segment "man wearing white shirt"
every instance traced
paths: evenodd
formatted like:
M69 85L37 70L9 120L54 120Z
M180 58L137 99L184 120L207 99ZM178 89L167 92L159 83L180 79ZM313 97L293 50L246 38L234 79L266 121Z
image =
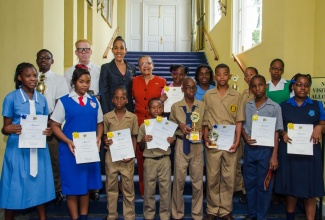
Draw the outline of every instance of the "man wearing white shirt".
M52 53L46 49L42 49L37 53L36 62L38 66L39 70L39 83L44 83L45 85L44 95L48 103L49 113L51 114L53 111L56 103L59 98L69 93L68 87L66 86L65 79L63 76L55 73L50 70L51 66L54 62ZM55 204L58 205L62 202L63 198L61 186L58 157L58 149L59 141L56 136L52 135L52 136L48 141L53 171L56 194Z
M77 41L76 40L75 46L76 48L75 53L78 58L80 64L83 64L87 66L91 76L91 82L90 89L93 93L94 95L98 95L99 91L99 85L100 67L94 64L90 61L90 58L92 54L91 46L90 42L86 39L82 39ZM66 80L70 91L72 90L71 87L71 80L73 72L75 69L75 65L70 68L64 73L64 76Z

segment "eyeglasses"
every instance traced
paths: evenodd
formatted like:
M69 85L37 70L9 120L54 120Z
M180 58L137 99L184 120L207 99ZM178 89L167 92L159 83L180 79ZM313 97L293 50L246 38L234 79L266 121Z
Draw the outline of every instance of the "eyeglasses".
M196 86L190 87L191 86L187 86L186 85L185 90L191 91L190 90L196 91L197 89L197 87Z
M305 84L299 83L295 83L295 87L296 86L300 88L304 87L305 88L310 88L311 84L309 83Z
M142 66L151 65L154 63L150 62L143 62L138 65Z
M82 52L89 53L91 49L91 48L78 48L76 49L78 53L84 53Z
M42 57L44 56L37 57L38 60L44 60L42 59L48 60L52 59L52 58L48 56Z
M273 70L284 71L284 68L283 68L272 66L271 69Z

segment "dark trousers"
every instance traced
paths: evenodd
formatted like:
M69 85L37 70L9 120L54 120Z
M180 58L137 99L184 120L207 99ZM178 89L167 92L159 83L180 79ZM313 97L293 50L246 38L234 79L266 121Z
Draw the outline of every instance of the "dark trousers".
M270 164L269 164L271 156L273 151L273 147L257 146L252 146L245 144L244 149L244 163L243 167L244 171L243 173L247 196L248 207L248 211L249 217L256 218L260 220L267 219L267 215L271 199L272 194L272 190L274 182L274 176L272 179L268 189L266 191L264 188L264 181L269 169Z

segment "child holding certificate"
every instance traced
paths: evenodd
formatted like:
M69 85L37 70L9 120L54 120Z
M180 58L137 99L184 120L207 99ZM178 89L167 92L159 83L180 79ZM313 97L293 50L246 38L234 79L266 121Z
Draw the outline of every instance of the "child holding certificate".
M219 64L215 69L215 80L218 86L206 92L203 99L207 110L203 119L204 131L204 139L207 149L205 150L206 156L207 190L207 214L204 219L213 220L217 217L222 220L233 219L232 212L232 200L234 189L235 173L236 169L237 153L236 151L239 145L242 126L242 122L244 119L244 115L242 106L240 106L240 94L229 86L227 82L231 79L230 68L225 64ZM235 133L229 135L234 137L233 144L226 150L221 150L215 147L212 148L212 140L209 139L209 131L215 127L222 124L235 126ZM215 161L221 161L218 163Z
M147 135L145 126L149 126L152 122L146 119L139 129L139 133L137 138L140 148L143 152L143 155L145 159L144 164L144 199L143 210L145 219L155 219L155 207L156 209L155 199L156 183L158 178L159 185L160 201L160 210L159 215L162 220L170 220L170 210L171 188L171 164L169 156L171 152L170 146L167 149L167 151L160 149L158 145L157 148L148 149L146 142L149 142L153 140L152 135ZM156 119L157 123L162 121L163 105L161 100L157 98L154 98L148 101L148 110L150 115L152 119ZM174 143L174 138L169 136L167 139L168 143Z
M173 104L171 109L170 120L178 124L178 128L175 134L177 138L175 147L174 176L172 195L172 219L183 219L184 215L184 200L183 195L185 182L188 168L192 184L192 218L198 220L202 220L203 216L203 147L202 142L195 143L191 143L187 137L194 128L201 133L202 127L202 123L205 112L205 106L203 102L199 101L194 98L197 88L194 79L189 77L184 79L182 89L184 93L184 98L180 101ZM194 113L198 113L199 120L193 123L191 117Z
M120 161L113 162L110 147L113 143L112 136L113 138L113 132L129 128L132 136L131 138L132 142L130 144L135 152L136 146L136 136L138 133L138 125L137 116L126 109L126 106L128 102L126 87L117 87L114 91L112 101L115 107L114 110L109 112L104 115L104 137L105 147L107 150L105 159L107 202L108 215L107 220L118 219L117 206L119 192L118 187L118 176L120 173L122 180L123 208L123 219L135 219L134 201L135 197L134 186L134 158L126 158Z
M246 144L244 147L244 158L243 173L246 190L246 194L248 206L248 217L252 219L266 219L272 195L273 179L271 179L269 184L264 187L264 182L267 176L271 177L273 171L277 169L278 165L277 157L279 137L279 131L283 130L281 111L280 106L267 97L266 96L266 82L264 77L260 75L255 75L250 82L250 89L256 98L254 100L247 102L245 110L245 120L243 127L242 135ZM258 120L259 117L271 117L276 119L276 121L273 134L267 134L274 138L274 146L266 146L254 145L258 141L251 138L252 132L252 126L254 122Z
M279 146L279 168L276 174L275 188L275 192L286 195L286 203L287 219L291 220L295 219L295 209L298 198L303 198L306 215L306 219L315 219L316 201L316 197L320 197L324 196L324 185L322 167L322 159L320 142L320 138L322 134L322 129L324 133L325 116L323 104L319 101L311 100L308 96L312 82L310 74L302 74L298 73L292 78L290 86L294 92L295 96L280 104L281 105L284 127L284 131L281 132L281 138ZM307 138L307 142L312 142L313 146L311 146L312 155L306 155L297 153L295 154L288 154L286 146L297 140L292 137L288 136L289 129L293 130L298 124L306 124L313 125L312 136Z
M95 96L91 96L86 92L89 90L91 79L87 66L81 64L77 64L73 73L71 81L72 91L67 95L60 98L57 103L51 117L52 121L51 126L55 135L60 139L59 150L59 161L62 189L62 193L66 195L67 203L71 219L76 219L83 220L87 219L89 203L89 190L99 189L102 187L100 170L100 166L99 162L94 162L77 164L75 154L75 146L72 138L79 138L79 132L96 132L96 142L99 149L103 132L103 117L101 108L98 101ZM65 121L63 129L61 129L61 125Z
M5 209L5 219L14 220L14 210L24 209L36 206L38 214L38 219L42 220L46 220L46 213L45 204L55 198L55 193L52 169L50 156L47 144L42 148L21 148L19 141L23 134L28 131L22 130L21 120L25 120L28 115L49 115L48 106L45 97L35 90L38 81L37 72L34 66L29 63L22 63L17 66L14 78L16 86L16 90L8 94L3 101L3 108L2 112L3 118L3 122L2 133L9 136L5 150L0 185L0 207ZM52 132L50 128L46 128L43 132L43 135L51 136Z

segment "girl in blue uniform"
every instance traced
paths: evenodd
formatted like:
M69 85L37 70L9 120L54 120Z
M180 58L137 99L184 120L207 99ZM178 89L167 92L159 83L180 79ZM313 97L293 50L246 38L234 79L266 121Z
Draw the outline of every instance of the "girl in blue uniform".
M213 78L214 78L212 69L209 65L203 64L202 64L198 66L195 73L195 79L197 83L197 90L195 95L195 99L202 101L204 95L206 91L210 90L210 89L214 88L214 83Z
M17 66L14 79L16 87L16 90L8 94L3 101L3 121L2 134L9 135L6 146L3 164L2 173L0 184L0 207L5 209L5 220L14 220L14 210L30 208L36 206L38 213L38 218L42 220L46 219L45 207L45 203L54 199L55 195L53 176L50 157L48 147L36 149L19 148L19 135L23 132L19 121L24 118L27 114L32 115L48 115L48 106L45 97L36 91L35 88L38 81L37 72L34 66L29 63L22 63ZM37 163L36 172L31 172L31 160ZM52 130L47 127L43 134L49 136L52 134Z
M97 146L100 147L101 138L103 131L103 116L101 108L96 97L88 95L87 92L90 86L90 74L87 67L79 63L74 71L71 82L73 89L71 93L65 96L61 97L58 101L51 117L52 121L51 126L55 135L60 139L59 150L59 157L62 192L67 196L67 203L71 219L78 219L83 220L87 219L89 203L89 190L99 189L102 187L99 162L76 164L74 152L75 147L73 141L72 133L77 132L91 132L96 131L97 137ZM61 124L65 121L63 129L61 131ZM78 212L78 206L79 205L80 209Z
M307 219L315 219L316 201L316 197L324 196L324 185L322 169L322 164L321 149L319 141L323 130L324 131L325 118L324 107L320 101L312 100L308 97L308 95L312 81L309 74L302 74L298 73L293 77L289 89L292 86L295 96L282 103L281 106L284 124L284 130L281 134L282 138L280 141L279 150L279 167L276 175L275 188L275 192L286 195L286 199L287 219L294 219L296 215L294 215L297 199L303 197ZM313 156L308 155L288 154L287 151L287 143L291 143L291 140L287 133L287 128L289 123L296 124L313 124L314 126L313 132L311 138L313 142Z

